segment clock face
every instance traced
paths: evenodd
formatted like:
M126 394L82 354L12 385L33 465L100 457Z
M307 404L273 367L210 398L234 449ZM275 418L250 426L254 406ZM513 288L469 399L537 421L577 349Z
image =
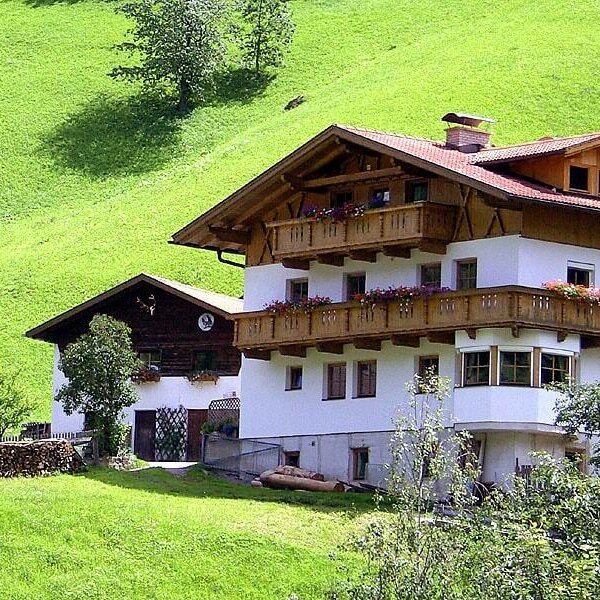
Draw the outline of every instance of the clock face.
M211 330L214 324L215 318L211 313L203 313L198 319L198 326L201 331L207 332Z

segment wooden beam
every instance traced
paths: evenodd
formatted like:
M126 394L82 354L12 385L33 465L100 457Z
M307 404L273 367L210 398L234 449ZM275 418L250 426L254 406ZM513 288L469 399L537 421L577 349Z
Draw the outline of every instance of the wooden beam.
M446 243L434 240L423 240L419 243L418 247L422 252L426 252L438 254L446 254L447 247Z
M465 330L468 336L471 340L476 340L477 336L477 330L474 328L470 328Z
M407 259L411 259L411 249L406 247L398 246L384 246L382 251L385 256L392 257L398 257Z
M316 348L318 352L322 352L336 354L344 354L344 346L342 343L330 342L322 342L316 344Z
M250 242L250 232L243 230L236 230L228 228L213 226L209 226L209 231L216 236L219 241L236 243L242 245L248 245Z
M356 349L362 349L380 351L381 349L381 340L373 339L358 339L353 342Z
M344 256L339 254L322 254L317 257L317 261L321 264L331 265L336 266L344 266Z
M566 331L558 331L557 334L557 342L561 343L565 341L566 340L568 336L568 332Z
M369 250L353 250L349 252L349 257L354 260L375 263L377 259L377 251Z
M295 259L289 258L284 260L283 258L282 263L285 268L304 270L310 270L310 260L306 259Z
M271 359L271 351L267 350L244 349L242 352L245 357L249 359L263 360L268 361Z
M278 346L279 353L283 356L291 356L305 358L306 356L306 347L298 345L288 345L284 346Z
M600 337L596 336L581 336L581 349L585 349L596 348L600 347Z
M396 346L403 346L417 348L420 346L420 339L418 336L404 335L392 335L391 339L391 343Z
M427 334L427 339L430 343L449 344L453 345L455 343L454 336L454 332L432 332Z
M291 186L293 190L298 191L304 191L304 181L302 178L289 173L285 173L281 175L281 182L287 183Z
M517 325L515 325L511 327L512 336L515 338L519 338L520 336L520 327Z
M311 179L304 180L305 189L311 189L355 182L377 179L401 176L405 170L401 167L393 167L383 169L373 170L356 173Z

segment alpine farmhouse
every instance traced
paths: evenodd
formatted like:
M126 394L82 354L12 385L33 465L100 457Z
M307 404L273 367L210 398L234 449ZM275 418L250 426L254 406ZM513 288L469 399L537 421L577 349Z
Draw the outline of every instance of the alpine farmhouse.
M238 402L239 386L240 353L232 345L234 329L231 315L242 310L241 300L156 276L142 273L28 331L26 336L54 344L53 397L67 381L59 367L61 351L87 331L92 317L97 314L107 314L128 324L132 331L133 346L144 366L133 379L139 386L139 401L127 409L123 419L132 426L132 447L137 456L146 460L199 460L201 452L201 428L209 418L209 409L218 416L220 406ZM67 415L58 401L52 403L52 434L87 430L86 415L77 412Z
M452 381L448 426L471 431L485 482L501 482L505 476L531 464L530 451L545 450L556 456L583 455L589 451L587 438L567 437L554 423L554 394L542 386L570 375L584 382L600 379L600 306L568 299L544 288L543 283L558 279L592 287L600 261L600 133L564 138L549 138L507 147L491 146L488 119L450 112L442 119L448 124L444 143L334 124L175 234L172 243L245 257L244 313L236 314L234 344L242 353L240 438L280 443L288 462L348 481L382 482L395 414L407 404L404 383L429 367ZM379 303L355 301L370 290L427 285L434 293ZM272 301L313 303L307 310L280 310ZM324 296L333 302L320 305Z

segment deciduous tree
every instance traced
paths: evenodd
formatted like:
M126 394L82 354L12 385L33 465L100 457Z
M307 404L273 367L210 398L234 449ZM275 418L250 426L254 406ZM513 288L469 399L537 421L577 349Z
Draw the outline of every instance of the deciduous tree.
M241 21L238 33L244 66L253 69L255 73L259 73L269 66L278 66L282 64L284 54L291 44L295 28L286 0L240 0Z
M32 404L23 391L19 384L19 372L4 373L0 372L0 439L10 429L19 427L27 419L33 408Z
M141 82L147 88L154 90L158 87L176 88L178 95L177 108L181 113L188 110L191 97L201 98L211 85L215 73L223 67L226 55L224 33L226 8L223 0L135 0L122 5L116 10L135 22L130 32L133 40L119 44L115 47L140 62L134 66L118 66L110 73L112 77Z
M131 375L141 368L141 363L133 349L131 338L131 329L124 323L106 315L96 315L90 323L89 332L81 336L78 340L67 346L61 356L59 367L69 381L58 392L56 400L62 403L66 413L70 414L76 411L93 415L95 424L99 429L99 439L101 451L111 455L117 454L120 449L120 434L123 409L135 403L138 399L138 393L130 379Z

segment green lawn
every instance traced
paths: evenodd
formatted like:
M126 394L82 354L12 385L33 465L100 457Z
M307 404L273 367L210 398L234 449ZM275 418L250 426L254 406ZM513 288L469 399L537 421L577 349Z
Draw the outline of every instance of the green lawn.
M89 474L33 479L0 480L0 595L4 600L40 598L106 599L283 599L295 592L302 600L322 597L340 576L336 563L328 554L344 541L353 522L373 505L369 495L314 494L257 490L216 480L197 471L180 480L158 469L124 473L94 468ZM349 556L345 562L351 566L356 559Z
M0 4L0 330L0 364L21 368L24 383L39 405L35 417L49 418L51 369L51 348L22 338L22 331L143 270L229 293L241 293L242 271L221 266L212 254L166 245L170 234L327 125L341 122L432 137L442 137L441 115L452 109L491 115L498 119L495 140L499 143L600 129L600 98L596 77L600 44L600 12L597 1L559 2L552 0L446 0L291 0L298 31L287 66L266 89L241 91L222 84L217 95L186 119L176 119L163 102L141 98L136 90L105 76L118 60L110 47L121 38L126 25L109 1L3 0ZM295 111L283 112L282 106L299 93L309 100Z

